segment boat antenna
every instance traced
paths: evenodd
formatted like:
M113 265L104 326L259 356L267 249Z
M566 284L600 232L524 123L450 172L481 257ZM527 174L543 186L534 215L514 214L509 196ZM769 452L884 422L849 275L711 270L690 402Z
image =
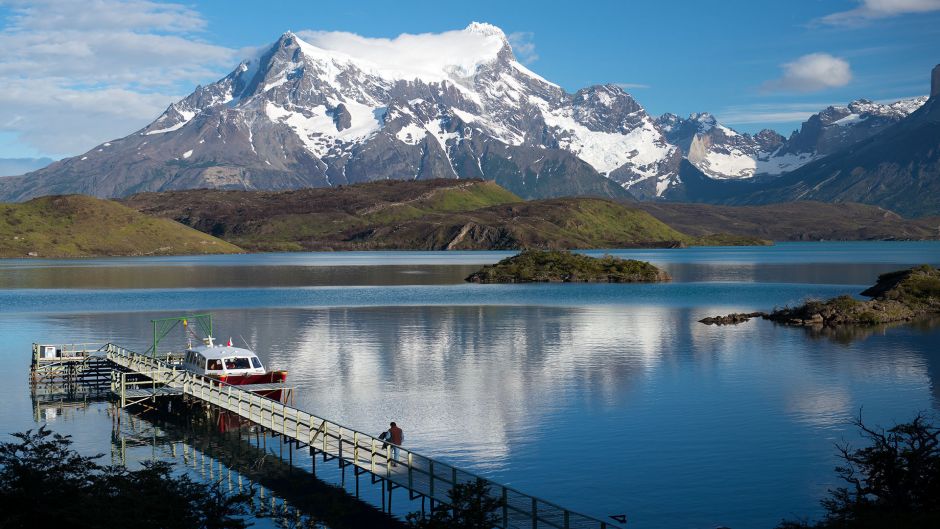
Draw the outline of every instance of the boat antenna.
M253 353L254 353L254 349L240 333L239 337L243 342L246 346L247 349Z

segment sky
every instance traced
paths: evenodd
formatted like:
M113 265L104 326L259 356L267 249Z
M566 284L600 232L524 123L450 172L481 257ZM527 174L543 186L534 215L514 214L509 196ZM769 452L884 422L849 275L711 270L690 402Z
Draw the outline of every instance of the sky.
M814 111L860 98L884 102L928 94L930 69L940 61L940 0L795 0L788 2L750 1L591 1L570 2L483 0L472 2L283 0L275 2L210 1L166 2L143 0L0 0L0 158L75 156L104 141L125 136L152 121L171 103L189 94L197 84L208 84L224 76L255 49L275 41L285 31L345 31L368 37L393 38L403 33L435 33L463 28L472 21L495 23L508 35L519 60L540 75L570 91L594 84L616 83L632 94L650 114L710 112L725 124L745 133L770 128L787 135Z

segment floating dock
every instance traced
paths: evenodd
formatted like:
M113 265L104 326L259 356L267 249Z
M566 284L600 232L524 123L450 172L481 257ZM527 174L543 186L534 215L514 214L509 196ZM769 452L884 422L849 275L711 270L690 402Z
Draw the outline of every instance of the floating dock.
M281 438L293 454L293 449L309 449L315 474L318 454L324 462L335 461L344 472L348 466L355 474L357 496L360 475L368 474L373 484L381 481L383 504L391 511L392 494L395 489L406 489L411 500L430 500L432 509L448 505L448 492L456 485L483 479L494 498L502 499L499 528L616 529L617 525L582 514L401 447L397 459L392 457L392 448L378 438L306 412L286 403L293 402L293 390L283 384L232 385L179 368L179 355L165 354L147 356L108 342L102 345L85 344L54 346L34 344L31 377L34 387L70 388L81 387L89 394L106 392L122 406L147 406L167 397L183 397L223 412ZM282 390L282 401L273 400L257 393ZM57 395L53 389L48 395Z

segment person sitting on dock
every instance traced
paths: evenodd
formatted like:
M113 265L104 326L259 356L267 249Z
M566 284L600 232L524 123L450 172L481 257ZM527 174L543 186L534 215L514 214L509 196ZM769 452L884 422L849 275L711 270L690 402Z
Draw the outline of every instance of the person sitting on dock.
M399 446L403 444L404 438L403 430L392 421L389 429L385 438L391 443L392 457L391 466L397 466L397 461L399 454Z

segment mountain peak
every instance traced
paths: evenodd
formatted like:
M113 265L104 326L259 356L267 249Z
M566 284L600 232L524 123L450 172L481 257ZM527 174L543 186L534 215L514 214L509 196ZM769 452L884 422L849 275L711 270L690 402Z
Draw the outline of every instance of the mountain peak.
M273 46L276 48L283 48L292 46L297 44L297 41L301 40L293 31L289 30L283 33L277 40Z
M473 21L463 30L467 32L479 34L487 36L498 36L505 40L507 38L503 30L497 26L488 23Z
M699 131L705 132L717 126L717 119L711 114L707 112L702 112L700 113L691 113L688 120L696 122L699 124Z

